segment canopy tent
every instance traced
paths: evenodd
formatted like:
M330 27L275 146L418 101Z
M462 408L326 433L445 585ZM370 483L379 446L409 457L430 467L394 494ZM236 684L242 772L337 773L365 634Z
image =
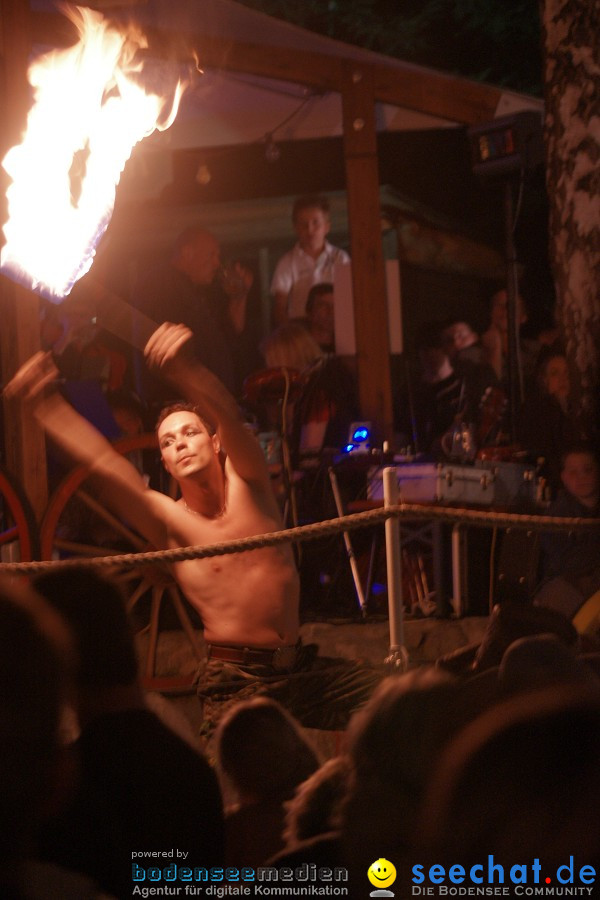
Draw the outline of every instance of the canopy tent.
M360 399L364 414L375 423L377 437L389 436L392 422L384 263L381 245L377 131L446 127L481 122L522 110L543 111L538 99L378 55L301 29L249 9L231 0L134 0L121 4L108 0L98 0L92 5L112 17L139 23L149 37L149 57L187 66L195 53L205 74L195 76L174 127L163 134L153 136L136 149L132 162L138 168L134 186L140 198L157 196L172 176L173 153L186 148L219 147L255 142L341 135L343 139L351 248ZM3 0L1 11L3 36L2 79L8 135L19 127L27 101L25 71L30 52L75 41L73 27L48 0ZM2 356L5 375L10 374L36 344L36 320L23 301L16 303L9 286L3 288L6 311ZM12 436L6 460L27 487L34 506L41 507L31 483L39 479L38 455L24 422L22 438Z
M220 147L242 144L340 136L345 134L342 95L346 88L345 68L355 63L370 72L375 103L373 111L375 131L402 131L445 127L480 122L526 110L542 112L541 99L465 79L388 57L322 36L248 8L232 0L132 0L128 3L100 0L91 5L118 19L139 23L149 36L151 50L170 60L175 58L184 64L196 57L203 74L196 72L184 97L177 119L168 131L155 134L139 146L131 162L137 167L136 188L139 197L157 196L170 178L170 153L180 149ZM73 28L50 0L32 0L32 41L40 47L59 44L73 39Z

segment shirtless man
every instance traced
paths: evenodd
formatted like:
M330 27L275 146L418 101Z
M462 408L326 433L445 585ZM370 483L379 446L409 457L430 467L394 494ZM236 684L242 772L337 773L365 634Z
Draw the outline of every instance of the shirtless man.
M4 391L34 404L35 415L51 438L75 461L86 464L100 484L107 504L126 521L131 522L157 549L216 543L281 529L279 512L271 490L268 470L260 445L243 424L234 400L218 379L199 363L185 356L191 333L187 326L164 323L151 337L144 352L149 365L162 373L191 404L179 404L164 411L157 430L162 462L179 484L182 496L178 502L147 487L135 468L53 389L57 372L50 354L38 353L22 367ZM182 591L201 616L208 653L198 672L198 694L203 710L203 734L208 738L224 713L234 704L256 694L267 694L285 705L308 728L344 729L352 712L365 703L382 674L354 661L316 658L316 645L302 646L299 642L299 580L289 544L241 553L175 563L171 569ZM207 422L217 423L215 435Z
M50 354L38 353L20 369L5 390L9 396L18 396L35 403L35 414L49 436L77 462L89 465L92 475L102 480L103 494L112 510L133 524L158 549L209 544L274 531L281 528L279 512L271 490L268 469L260 446L242 422L235 402L217 378L198 362L187 359L182 349L193 336L187 326L164 323L151 337L144 352L150 366L159 370L198 411L179 405L161 419L157 433L164 467L178 481L182 496L177 501L146 487L137 470L54 390L43 390L55 380L57 373ZM207 644L269 651L294 647L298 638L299 581L289 544L242 553L176 563L172 572L189 602L199 611ZM204 419L217 423L216 434L212 434ZM223 463L221 449L227 454Z

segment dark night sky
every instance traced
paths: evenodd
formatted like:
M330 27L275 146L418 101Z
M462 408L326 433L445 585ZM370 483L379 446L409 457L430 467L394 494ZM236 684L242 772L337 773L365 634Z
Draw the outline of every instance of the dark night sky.
M242 4L336 39L409 61L529 93L541 95L542 69L539 0L237 0Z

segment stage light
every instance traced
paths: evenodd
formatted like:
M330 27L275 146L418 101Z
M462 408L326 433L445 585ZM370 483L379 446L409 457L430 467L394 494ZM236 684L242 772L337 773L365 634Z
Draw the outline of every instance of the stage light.
M481 176L505 176L514 172L531 170L543 162L543 141L541 116L536 112L525 111L498 118L490 122L471 126L467 131L471 145L472 165L474 173Z
M353 451L359 453L368 453L371 448L371 422L353 422L350 426L348 434L348 442L343 452L350 452L349 447Z

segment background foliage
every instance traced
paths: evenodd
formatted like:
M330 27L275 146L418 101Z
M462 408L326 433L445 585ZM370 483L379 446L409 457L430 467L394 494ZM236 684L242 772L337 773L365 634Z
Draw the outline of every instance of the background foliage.
M247 6L336 39L361 46L385 54L452 73L535 94L541 94L541 31L538 0L240 0Z

